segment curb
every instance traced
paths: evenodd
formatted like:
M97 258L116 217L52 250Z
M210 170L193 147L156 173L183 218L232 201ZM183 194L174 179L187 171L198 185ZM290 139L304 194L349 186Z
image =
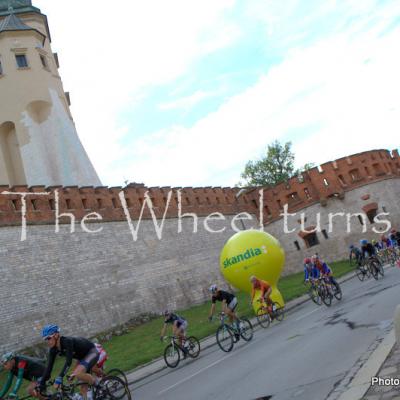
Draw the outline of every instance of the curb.
M357 373L346 390L339 396L338 400L362 400L364 395L369 389L371 385L371 380L378 372L391 351L395 343L395 338L394 329L392 329L373 352L365 363Z
M151 376L163 370L168 368L165 364L163 357L160 357L145 364L144 364L127 374L128 384L130 385L141 381L146 378ZM286 312L288 312L311 300L307 294L303 295L286 303ZM205 350L209 348L217 345L215 338L215 334L203 338L200 342L201 350ZM343 283L356 277L356 272L351 272L338 279L338 283ZM250 320L250 321L255 328L257 321L256 316ZM147 368L150 371L146 371Z

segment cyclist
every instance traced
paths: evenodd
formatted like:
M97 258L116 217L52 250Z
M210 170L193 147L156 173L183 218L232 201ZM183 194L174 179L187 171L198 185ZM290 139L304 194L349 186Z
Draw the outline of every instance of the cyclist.
M392 229L391 232L391 234L389 236L391 241L393 245L393 247L398 247L399 245L399 233L396 229Z
M319 276L319 272L315 265L312 261L311 258L307 257L308 258L305 258L303 263L304 265L304 281L307 282L310 280L313 280L318 278Z
M261 302L265 302L268 306L272 306L272 301L270 297L270 296L272 292L272 288L268 281L264 281L259 279L253 275L253 276L250 277L250 281L252 285L251 300L252 304L255 296L256 290L261 290L260 299Z
M209 289L212 295L211 301L212 303L208 319L211 321L214 313L216 305L216 301L222 302L222 311L228 315L229 320L232 325L235 323L235 326L238 331L240 330L239 325L239 320L235 312L236 306L237 308L238 302L236 296L233 294L218 288L216 284L212 284Z
M320 259L318 255L314 255L312 258L312 261L317 269L318 269L319 273L322 278L327 278L329 283L330 283L335 286L339 291L340 289L339 285L336 280L333 276L333 273L329 266L324 261Z
M393 247L392 246L392 242L389 238L384 235L382 235L381 238L382 243L386 249Z
M358 266L360 266L363 257L361 252L360 249L352 244L349 246L350 252L349 258L352 259L353 257L356 261Z
M173 335L178 337L180 346L184 349L184 358L187 354L186 346L186 342L184 343L186 336L186 330L188 326L187 320L177 314L173 313L169 310L165 310L163 313L164 318L164 324L162 328L160 336L160 340L163 341L164 337L168 324L172 324Z
M101 344L95 342L95 346L99 354L99 358L98 361L95 366L92 367L92 372L99 377L103 377L105 376L104 371L104 365L108 358L108 356Z
M368 257L368 258L377 256L376 255L376 248L370 243L369 243L367 239L362 239L361 241L360 239L361 250L364 257Z
M27 391L30 396L45 399L39 395L35 389L37 385L37 381L41 378L45 370L45 364L40 360L35 358L17 354L13 352L8 352L3 354L0 360L1 364L8 373L7 375L7 379L0 393L0 399L4 397L11 387L15 375L17 379L12 391L8 395L9 399L18 397L17 394L22 384L24 379L32 382L27 386Z
M71 366L73 359L79 360L70 377L71 381L75 377L81 381L94 386L98 385L98 380L93 377L90 373L92 368L98 361L99 357L99 353L94 343L84 338L78 337L68 337L60 335L60 328L56 325L46 325L42 331L42 336L47 342L49 348L48 363L40 381L40 391L44 392L46 381L50 378L54 364L57 355L65 356L66 360L64 365L58 376L55 380L54 385L56 389L61 385L64 377ZM87 395L87 387L81 384L81 393L86 399Z
M375 248L377 252L383 249L382 248L382 247L380 242L377 242L374 238L371 242L371 243Z

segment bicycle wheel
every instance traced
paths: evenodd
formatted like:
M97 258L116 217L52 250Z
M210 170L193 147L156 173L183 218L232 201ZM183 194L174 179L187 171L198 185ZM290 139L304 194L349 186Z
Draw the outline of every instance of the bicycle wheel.
M165 348L164 355L164 359L168 367L173 368L174 368L179 364L180 360L180 354L179 349L177 345L171 343Z
M360 281L364 281L364 280L367 276L366 272L364 268L365 267L359 266L356 269L356 274L358 278Z
M275 305L276 310L273 312L274 316L275 319L280 322L284 319L285 311L284 306L281 306L280 303L276 302L272 303Z
M126 376L124 372L121 370L117 368L114 368L107 372L106 371L106 376L116 376L120 378L124 381L126 385L128 385L128 381Z
M342 299L342 291L340 286L338 282L336 280L334 284L333 282L333 293L335 298L339 301Z
M188 338L187 337L186 341L188 344L188 353L191 358L197 358L200 352L200 344L199 340L195 337L192 336Z
M96 387L94 395L94 400L131 400L131 394L127 386L124 381L120 378L116 376L107 376L102 379L97 387Z
M216 339L219 346L222 351L226 352L230 352L232 349L234 344L234 340L233 335L230 329L229 329L225 324L220 326L217 330L216 335Z
M320 295L323 303L327 306L331 306L332 301L332 297L331 295L325 286L323 285L321 288Z
M371 274L375 280L377 280L379 279L378 272L378 266L375 264L378 264L374 261L371 261L369 264L369 269Z
M239 323L240 329L240 334L244 341L250 341L253 337L253 328L251 322L246 318L241 318Z
M271 322L271 320L270 316L265 307L262 306L258 308L256 317L259 324L261 326L266 329L267 328L268 328Z
M321 305L321 299L318 292L317 288L314 286L310 287L310 288L308 292L309 296L314 303L318 305Z
M379 273L382 277L383 279L384 275L384 269L382 264L378 264L378 275Z

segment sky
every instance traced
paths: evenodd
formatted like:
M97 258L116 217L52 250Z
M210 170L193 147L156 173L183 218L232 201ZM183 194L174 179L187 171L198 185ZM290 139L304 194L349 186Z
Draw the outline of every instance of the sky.
M201 0L122 0L115 2L100 0L32 0L48 16L53 51L58 53L64 89L70 92L72 104L71 109L80 138L103 184L109 186L124 186L125 182L139 182L149 186L231 186L237 184L247 162L262 157L270 143L291 141L298 167L310 162L317 164L371 149L394 149L399 147L400 117L400 0Z

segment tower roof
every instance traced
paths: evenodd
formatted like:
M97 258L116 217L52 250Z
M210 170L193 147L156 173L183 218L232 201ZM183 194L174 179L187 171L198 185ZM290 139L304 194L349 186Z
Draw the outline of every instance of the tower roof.
M12 14L8 15L4 20L0 22L0 32L5 31L11 31L28 30L32 30L32 28L28 26L24 23L16 16L12 13Z
M40 10L32 5L32 1L30 0L0 0L0 16L4 15L8 15L10 12L10 8L12 8L16 12L20 13L25 12L39 12L40 14Z
M0 21L0 34L7 31L34 31L38 33L42 36L44 43L45 37L42 33L35 29L27 25L19 18L12 12L4 19L4 20Z

